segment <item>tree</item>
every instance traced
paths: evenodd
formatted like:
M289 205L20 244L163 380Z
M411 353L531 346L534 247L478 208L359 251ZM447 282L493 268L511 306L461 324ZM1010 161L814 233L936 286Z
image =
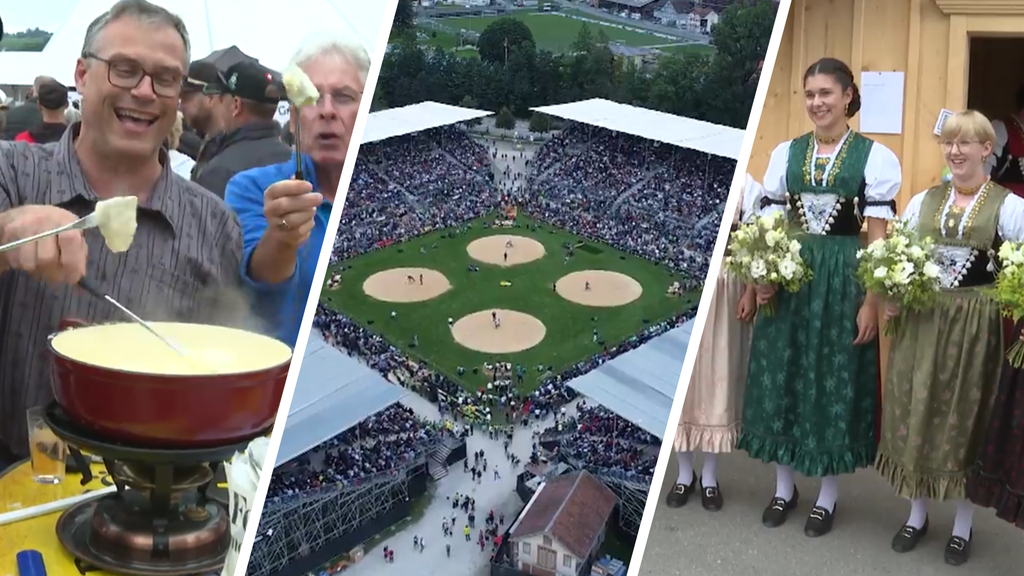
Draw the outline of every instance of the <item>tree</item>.
M459 104L460 107L472 109L477 109L477 103L475 99L471 96L467 94L462 99ZM482 124L482 119L478 118L474 118L465 122L468 126L476 126Z
M516 123L516 119L509 108L507 106L501 108L495 119L495 127L506 130L511 130L515 129Z
M495 64L504 65L510 50L527 45L525 49L531 52L536 52L536 47L532 32L524 22L518 19L509 17L504 17L496 20L487 26L480 35L477 44L480 58L485 62Z
M529 131L536 133L545 133L550 131L550 121L547 115L538 112L534 112L529 121Z
M710 79L711 93L716 95L709 104L707 120L742 128L746 127L759 78L759 68L764 59L777 11L776 5L769 2L760 2L753 5L739 4L731 6L724 11L718 24L713 28L712 34L717 51L714 61Z
M415 32L415 4L414 0L399 0L393 21L391 31L391 38L396 38L397 36Z

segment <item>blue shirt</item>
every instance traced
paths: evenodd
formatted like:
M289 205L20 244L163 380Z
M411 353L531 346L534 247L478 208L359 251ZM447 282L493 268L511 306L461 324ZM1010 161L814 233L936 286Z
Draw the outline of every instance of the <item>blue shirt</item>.
M242 282L254 295L255 311L267 325L269 334L290 346L295 347L325 236L333 204L325 200L316 212L314 227L308 241L299 249L295 273L289 279L277 284L268 284L255 281L249 275L250 259L267 226L264 210L264 192L271 184L294 177L296 163L294 152L289 162L242 171L229 180L225 192L225 201L238 215L242 227L244 246L241 267ZM313 186L314 191L319 190L310 158L303 156L303 174Z

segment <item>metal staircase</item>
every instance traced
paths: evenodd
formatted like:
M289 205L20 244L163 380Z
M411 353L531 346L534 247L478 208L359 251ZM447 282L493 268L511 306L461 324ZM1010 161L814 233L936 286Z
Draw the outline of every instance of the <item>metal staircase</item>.
M447 460L453 449L448 443L442 441L435 446L431 452L427 460L427 468L428 472L434 481L438 481L448 475L449 471Z

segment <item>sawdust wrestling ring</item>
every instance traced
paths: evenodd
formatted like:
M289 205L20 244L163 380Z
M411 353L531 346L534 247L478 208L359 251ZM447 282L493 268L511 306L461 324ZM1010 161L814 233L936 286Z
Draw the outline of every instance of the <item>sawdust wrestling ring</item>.
M545 256L545 248L541 243L531 238L507 234L497 234L474 240L467 245L466 250L470 257L482 263L506 267L523 264L537 260ZM513 246L508 247L509 240Z
M456 342L469 349L480 352L496 354L505 354L518 352L529 349L539 344L546 336L546 327L540 320L531 315L511 310L497 309L489 309L464 316L457 320L451 328L452 335ZM501 326L495 327L491 313L496 313Z
M584 270L565 275L556 282L555 289L560 296L571 302L592 307L616 307L628 304L640 298L643 292L642 285L630 276L616 272L601 270ZM586 287L589 282L589 291Z
M365 280L362 287L365 294L370 297L380 301L400 303L420 302L430 300L439 296L448 291L452 286L446 277L438 271L425 268L394 268L375 273ZM422 285L420 281L422 276Z

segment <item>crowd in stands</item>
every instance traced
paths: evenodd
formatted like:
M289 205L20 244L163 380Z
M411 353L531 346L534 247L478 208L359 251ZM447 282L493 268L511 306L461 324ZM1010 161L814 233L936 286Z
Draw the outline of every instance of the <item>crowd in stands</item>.
M486 148L457 128L443 127L362 146L353 174L333 253L333 260L343 260L368 251L417 236L434 229L457 227L496 208L500 200L494 181L490 154Z
M618 416L605 407L588 405L582 400L577 406L577 413L575 418L563 424L563 428L572 431L561 436L560 450L571 458L597 471L630 474L638 479L649 479L653 474L657 459L660 442L656 437Z
M307 453L279 468L272 478L267 499L283 499L326 486L352 485L385 473L402 471L407 463L432 445L442 432L440 427L417 416L411 408L401 404L392 405L360 422L355 426L328 440Z
M671 146L658 146L637 138L587 126L570 125L541 148L530 162L528 184L516 203L534 217L660 263L701 282L735 163ZM461 228L470 220L496 209L502 200L495 183L491 164L494 153L467 136L460 128L445 127L363 146L354 173L333 254L334 262L414 237L436 228ZM496 375L494 385L471 393L446 375L432 370L351 319L321 304L313 323L328 343L358 358L385 377L394 377L418 386L433 385L441 391L446 413L485 415L499 413L516 422L529 423L555 412L576 396L566 383L692 319L695 310L649 326L623 343L606 345L600 352L558 373L542 366L528 368L539 372L540 388L527 394ZM407 409L393 407L309 453L273 479L271 495L280 497L338 482L349 482L390 469L413 451L411 447L434 432L430 425L418 421ZM640 448L648 440L638 428L600 407L586 407L579 417L579 429L568 444L574 456L591 466L643 476L653 473L653 459Z
M558 226L607 243L619 249L660 263L691 278L703 279L706 275L711 250L717 238L718 226L735 167L735 161L586 125L570 125L543 147L534 159L527 190L518 202L526 212Z

